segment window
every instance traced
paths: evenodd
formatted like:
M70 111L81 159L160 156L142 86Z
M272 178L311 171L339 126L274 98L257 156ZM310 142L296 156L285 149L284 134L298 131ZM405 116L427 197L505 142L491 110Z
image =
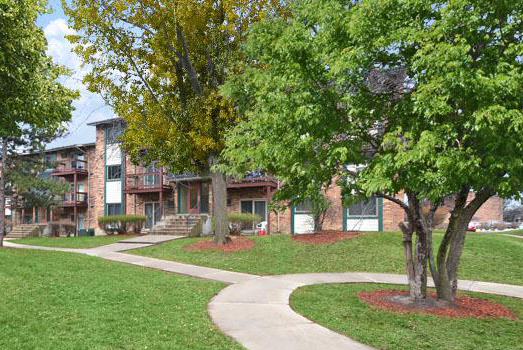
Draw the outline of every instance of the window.
M348 216L356 216L360 217L367 216L378 216L378 212L377 197L372 197L368 200L363 200L353 204L348 208Z
M295 213L311 213L312 211L312 205L310 200L306 199L301 203L295 206Z
M200 195L200 212L203 213L209 213L209 183L205 182L203 182L202 184L201 182Z
M107 204L107 215L118 215L122 214L122 204L120 203L116 203L118 204Z
M154 187L160 184L160 178L158 174L156 174L159 170L160 169L156 168L155 163L152 163L145 168L145 173L148 174L144 176L144 185L147 187Z
M120 165L114 165L110 166L107 166L107 180L117 180L121 179L122 173L122 166Z
M45 164L50 167L54 167L56 162L57 162L57 153L51 153L45 155Z
M120 137L123 133L123 127L119 122L118 124L114 124L107 127L106 130L106 142L107 144L116 143L120 143L119 139Z

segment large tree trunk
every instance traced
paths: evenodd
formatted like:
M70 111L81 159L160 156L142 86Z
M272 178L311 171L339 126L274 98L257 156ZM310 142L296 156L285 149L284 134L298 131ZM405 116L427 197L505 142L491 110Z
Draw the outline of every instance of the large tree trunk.
M211 174L213 193L214 211L215 233L214 241L218 244L225 244L228 240L229 231L227 213L227 188L226 177L223 173L212 171L212 165L215 161L211 158L209 162L211 166L210 176Z
M3 247L3 242L5 234L5 172L7 152L7 138L1 138L0 163L0 247Z

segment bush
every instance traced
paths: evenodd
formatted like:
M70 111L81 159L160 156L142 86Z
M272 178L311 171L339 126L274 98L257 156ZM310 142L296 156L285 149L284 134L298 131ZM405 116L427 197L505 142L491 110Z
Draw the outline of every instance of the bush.
M132 225L134 229L134 233L138 234L141 230L146 219L146 215L112 215L108 216L103 216L98 219L99 225L104 229L107 234L112 234L116 233L120 234L128 232L128 226Z
M228 212L229 230L231 235L239 235L243 224L249 224L253 223L256 224L261 221L261 217L258 215L247 213L240 213L230 212L229 214Z

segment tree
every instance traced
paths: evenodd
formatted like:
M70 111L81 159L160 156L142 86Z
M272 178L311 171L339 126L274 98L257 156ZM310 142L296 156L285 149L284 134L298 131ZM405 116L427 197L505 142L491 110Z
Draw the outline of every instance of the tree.
M126 120L127 126L123 139L123 146L133 161L147 163L158 161L172 171L181 173L192 172L212 177L216 243L225 243L228 232L226 204L226 179L223 173L211 169L217 161L224 144L224 132L239 120L228 101L219 95L218 88L225 80L228 63L237 58L236 53L246 31L252 23L262 18L267 14L280 12L281 8L278 1L268 0L245 1L189 0L161 2L150 0L123 1L119 0L73 0L71 8L63 3L73 27L80 33L69 37L76 46L76 51L92 69L86 80L91 90L102 94L107 102L114 107L116 113Z
M59 77L68 73L64 68L53 63L45 53L47 45L43 32L35 23L38 16L48 10L46 1L34 0L3 0L0 4L0 25L2 32L0 39L0 246L2 246L5 232L5 194L9 172L19 159L15 156L21 153L32 152L43 149L45 143L60 135L64 130L64 123L71 119L72 101L77 96L77 92L67 89L57 81Z
M239 111L247 118L228 134L224 158L235 172L251 167L265 169L281 178L288 193L311 194L337 176L344 191L346 205L359 196L376 195L391 200L404 209L408 220L401 225L411 295L414 300L426 299L427 265L435 282L439 299L453 303L457 287L459 261L464 245L467 225L479 207L495 194L508 198L518 196L523 184L523 162L520 156L523 150L523 84L522 35L523 3L511 1L418 1L376 0L353 1L331 0L306 0L293 7L291 19L271 18L253 27L245 45L246 64L238 75L230 78L221 93L232 98ZM448 226L436 252L431 239L435 214L447 198L454 199ZM397 198L405 192L408 201Z

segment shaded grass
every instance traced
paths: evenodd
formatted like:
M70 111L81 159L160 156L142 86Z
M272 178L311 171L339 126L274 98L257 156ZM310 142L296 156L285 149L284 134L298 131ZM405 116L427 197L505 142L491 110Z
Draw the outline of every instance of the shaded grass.
M322 284L298 288L291 296L291 304L292 308L309 319L337 332L348 336L358 341L380 349L400 350L423 349L440 349L465 350L523 349L523 320L523 301L520 299L476 293L463 293L476 297L492 300L503 304L510 308L519 318L518 320L496 319L492 318L478 319L471 318L451 319L430 315L412 314L399 314L375 309L358 299L358 293L362 291L370 291L378 289L406 289L402 286L365 284Z
M106 236L88 236L66 237L30 237L14 240L11 242L19 244L24 244L38 246L85 249L97 247L118 242L118 241L135 237L135 235L108 235Z
M0 349L20 350L33 349L183 349L240 349L240 345L223 335L213 325L206 311L207 303L225 284L201 280L102 260L98 258L67 253L47 252L2 248L0 252L0 283L3 299L0 305Z
M227 253L211 251L186 251L184 246L203 239L194 238L171 241L163 244L133 250L128 253L187 263L255 274L264 275L319 272L343 272L352 271L394 273L405 273L402 239L400 233L368 233L356 238L323 245L306 244L294 241L287 235L275 235L249 238L255 241L255 246L251 250ZM523 240L499 235L482 235L468 234L460 266L460 278L523 285L523 275L521 271L521 261L523 261ZM442 235L435 233L435 243L439 245Z

